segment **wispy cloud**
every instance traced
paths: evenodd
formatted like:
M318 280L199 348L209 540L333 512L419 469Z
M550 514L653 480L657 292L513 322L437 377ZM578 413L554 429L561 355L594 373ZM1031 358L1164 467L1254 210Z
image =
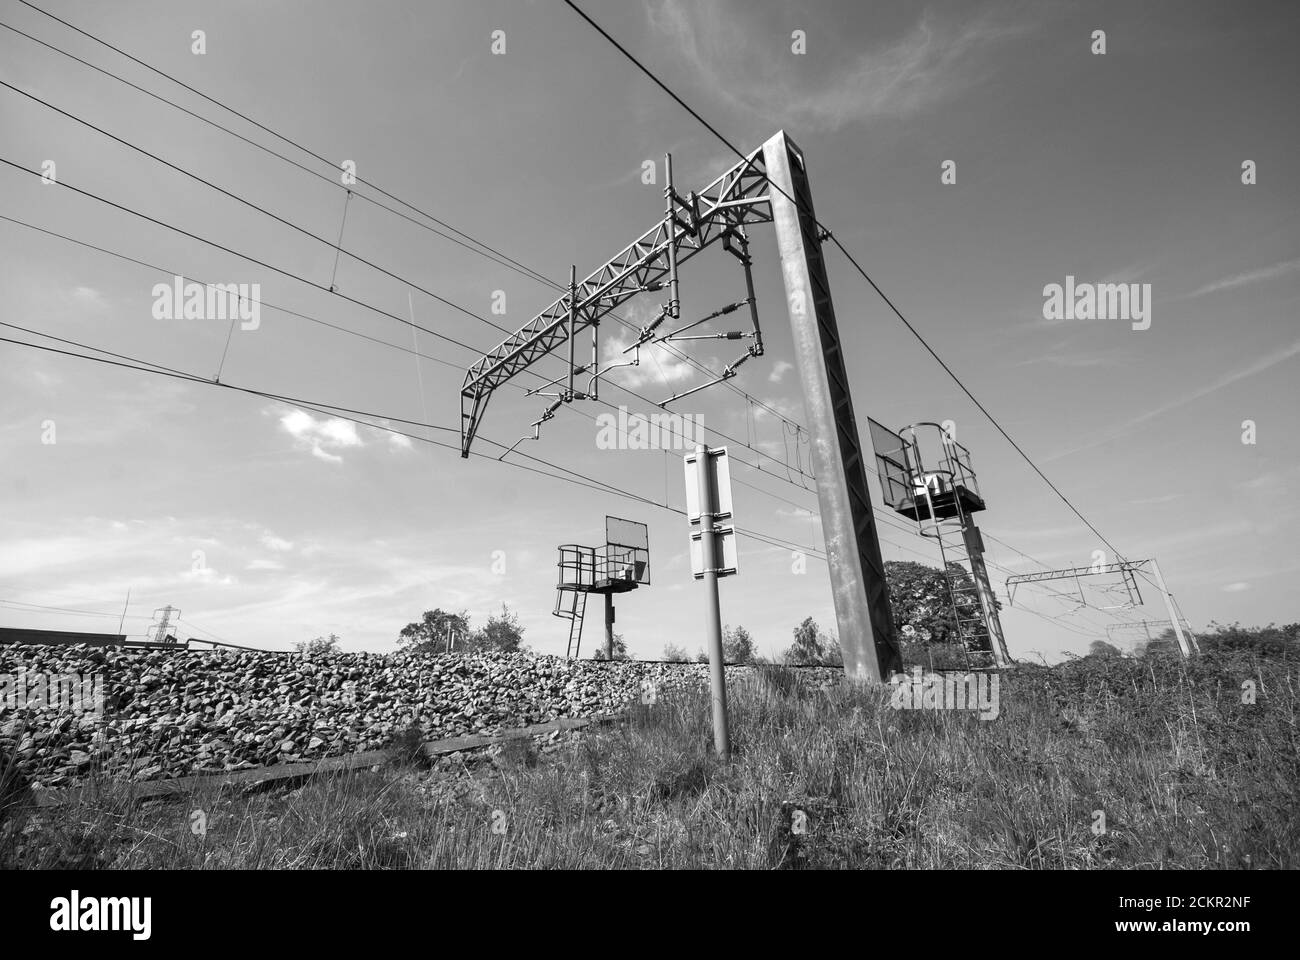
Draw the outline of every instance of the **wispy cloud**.
M1151 270L1152 266L1151 262L1136 262L1116 270L1102 278L1099 282L1104 284L1121 283L1132 283L1137 281Z
M1290 273L1300 268L1300 258L1261 269L1239 273L1199 288L1186 296L1190 298L1239 287L1253 283L1271 279Z
M1084 351L1070 348L1063 344L1046 353L1020 361L1015 366L1034 365L1044 363L1067 368L1085 368L1125 362L1113 353Z
M928 11L900 38L862 53L828 78L810 82L790 57L783 61L771 57L772 37L759 35L755 17L743 15L736 3L687 4L684 0L657 0L646 5L651 27L672 41L702 82L735 107L780 125L793 123L802 128L837 129L855 122L913 115L977 84L997 44L1028 32L1025 25L988 12L964 19L937 16ZM830 43L833 38L822 36L819 42Z
M647 344L641 347L639 365L624 367L611 374L610 379L622 385L635 389L655 384L662 387L679 384L691 379L697 372L688 362L668 352L661 345ZM606 367L633 359L634 353L623 354L624 349L633 342L630 333L626 338L617 336L605 340L602 365Z
M1170 502L1182 498L1181 494L1174 493L1154 497L1130 500L1127 502L1131 505L1156 505Z
M1045 458L1044 462L1051 462L1104 444L1159 416L1203 398L1242 380L1255 376L1287 360L1300 354L1300 340L1297 340L1262 357L1245 367L1222 376L1210 383L1175 399L1155 407L1117 426L1102 436L1088 442Z
M103 295L97 289L82 285L78 285L71 290L71 298L75 301L81 304L97 306L102 306L106 304Z

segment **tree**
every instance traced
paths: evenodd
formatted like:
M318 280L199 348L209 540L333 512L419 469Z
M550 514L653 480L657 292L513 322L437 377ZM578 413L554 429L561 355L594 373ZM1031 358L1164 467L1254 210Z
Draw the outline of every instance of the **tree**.
M821 664L827 666L843 666L843 654L836 634L828 631L818 631L822 647Z
M1172 627L1166 627L1156 636L1144 642L1140 642L1135 652L1138 657L1145 657L1162 654L1180 653L1180 648L1177 642L1176 635Z
M837 639L823 631L812 617L807 617L793 632L794 642L781 654L780 659L788 664L842 666L843 660Z
M793 643L784 653L783 657L788 663L803 664L814 664L822 662L826 652L820 629L813 617L809 617L793 630Z
M727 626L723 632L723 657L725 663L742 664L754 663L756 651L754 642L748 631L742 625L734 628Z
M468 614L463 610L457 615L436 608L425 612L420 620L408 624L399 632L398 645L413 652L440 653L446 652L449 634L453 641L453 651L466 650L471 633Z
M1279 627L1273 622L1263 627L1244 627L1238 622L1226 625L1211 621L1206 633L1198 636L1200 646L1204 651L1247 652L1260 656L1272 658L1294 658L1300 655L1300 623L1287 624Z
M1089 650L1089 654L1095 656L1113 658L1122 657L1122 651L1117 647L1105 641L1099 640L1094 640L1090 645Z
M519 652L524 628L520 625L517 614L511 612L503 601L500 615L490 616L484 627L472 634L469 639L467 649L479 652L493 652L508 653Z
M296 652L308 657L317 657L340 653L339 644L340 638L332 633L327 637L319 636L308 641L295 643Z
M664 646L662 657L665 661L672 662L689 662L689 656L685 649L670 643Z
M620 661L625 661L630 659L627 650L626 643L621 635L615 633L613 637L613 660ZM602 636L592 657L593 660L606 660L606 645Z
M956 604L963 620L983 619L971 574L960 564L949 562L947 578L939 568L910 561L887 561L885 565L887 585L895 626L910 639L937 644L958 642L961 638L953 611L953 599L950 592L949 577L953 580L952 587L956 592ZM995 598L995 608L1002 609Z

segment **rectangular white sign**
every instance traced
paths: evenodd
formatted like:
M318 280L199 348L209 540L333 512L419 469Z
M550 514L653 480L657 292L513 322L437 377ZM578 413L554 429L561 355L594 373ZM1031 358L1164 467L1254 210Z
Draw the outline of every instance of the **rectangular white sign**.
M709 450L709 466L714 472L714 485L716 501L715 521L732 518L732 492L727 448L723 447ZM689 521L694 527L700 523L699 486L695 452L684 457L685 470L687 513Z
M734 526L715 527L715 560L719 566L717 572L719 577L737 574L738 558L737 543ZM702 532L697 528L691 531L690 551L692 570L695 579L703 579L704 575L703 565Z

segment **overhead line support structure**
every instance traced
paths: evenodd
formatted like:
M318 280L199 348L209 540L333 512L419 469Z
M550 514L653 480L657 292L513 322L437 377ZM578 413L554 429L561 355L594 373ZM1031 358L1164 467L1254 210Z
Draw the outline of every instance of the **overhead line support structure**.
M569 296L562 296L469 368L461 392L462 422L462 457L468 457L488 402L494 390L560 346L571 335L592 326L632 297L668 286L669 296L666 313L676 319L680 312L677 285L677 267L732 231L748 223L772 222L761 149L717 178L702 194L683 198L670 186L666 188L666 215L646 232L576 285L571 309Z
M866 460L855 420L844 356L831 298L822 247L824 236L816 223L804 155L781 131L699 191L683 197L672 182L671 163L666 164L665 212L652 227L514 333L468 368L461 391L461 453L467 458L493 391L636 295L667 287L670 294L657 322L680 315L677 281L679 267L715 242L736 237L742 262L748 267L747 225L771 222L775 226L795 350L810 423L811 448L845 673L853 679L880 683L901 666L866 473ZM727 379L742 361L762 352L756 321L754 342L747 355L729 366L721 379Z

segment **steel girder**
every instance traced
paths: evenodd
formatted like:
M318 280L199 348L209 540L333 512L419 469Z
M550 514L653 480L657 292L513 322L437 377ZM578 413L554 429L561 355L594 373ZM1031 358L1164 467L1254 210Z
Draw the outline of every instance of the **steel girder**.
M773 220L761 147L718 177L700 193L672 197L673 218L665 217L582 281L576 287L577 315L570 332L570 296L558 299L468 369L461 392L461 457L468 457L487 404L495 389L525 370L578 333L596 323L627 300L648 290L659 289L669 275L669 249L674 248L678 265L740 226Z
M1014 604L1015 587L1020 584L1065 579L1075 579L1086 576L1097 576L1116 573L1124 574L1127 580L1132 579L1135 588L1136 580L1132 576L1134 571L1152 561L1145 559L1133 561L1126 560L1107 564L1071 568L1008 576L1005 581L1009 601Z
M839 333L804 156L782 131L763 145L773 191L771 200L790 318L796 365L802 382L821 517L839 637L846 675L855 681L883 682L902 666L866 473L866 459L854 413L842 342Z

